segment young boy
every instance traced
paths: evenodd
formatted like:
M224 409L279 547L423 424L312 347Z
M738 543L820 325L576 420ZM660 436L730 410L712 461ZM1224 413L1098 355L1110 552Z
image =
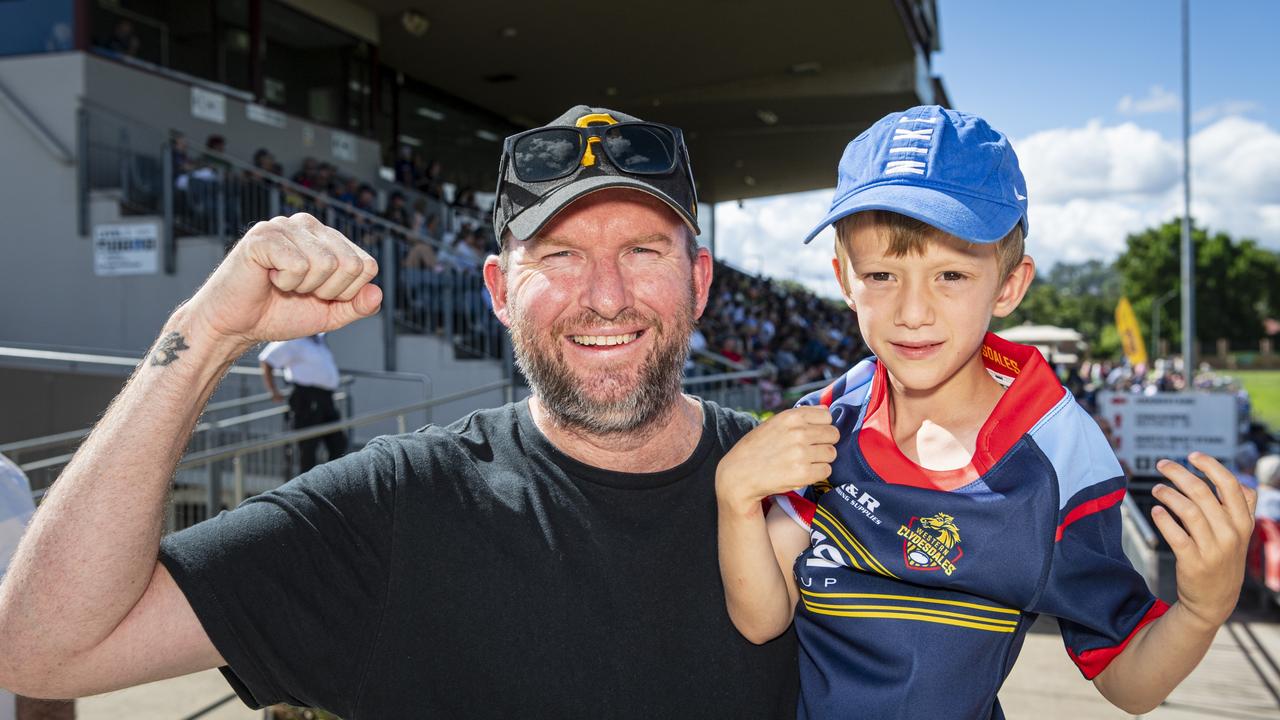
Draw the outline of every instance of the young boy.
M1013 664L1026 631L1040 612L1058 617L1068 654L1109 701L1135 715L1151 710L1194 668L1234 606L1240 587L1255 498L1212 458L1194 452L1188 459L1214 482L1221 500L1188 470L1164 460L1158 468L1176 487L1157 487L1153 519L1177 556L1178 602L1170 607L1153 596L1122 553L1120 504L1126 480L1100 430L1061 385L1036 349L1009 343L988 332L989 320L1012 313L1035 275L1034 263L1022 250L1027 227L1026 186L1007 138L977 117L928 105L889 115L849 144L840 163L836 194L829 214L807 239L836 224L836 276L873 354L834 383L749 433L720 463L717 475L720 559L730 617L747 639L762 643L782 633L794 620L801 647L801 718L1003 718L996 694Z

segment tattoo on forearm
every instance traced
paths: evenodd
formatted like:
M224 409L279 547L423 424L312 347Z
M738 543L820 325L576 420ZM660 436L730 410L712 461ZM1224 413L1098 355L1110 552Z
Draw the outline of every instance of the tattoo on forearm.
M176 332L170 332L161 339L156 349L151 356L151 365L165 366L170 364L178 358L178 351L189 349L180 333Z

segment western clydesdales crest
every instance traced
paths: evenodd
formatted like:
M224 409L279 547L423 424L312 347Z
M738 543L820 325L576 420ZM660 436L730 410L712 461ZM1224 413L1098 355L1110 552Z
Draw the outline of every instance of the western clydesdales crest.
M903 545L904 562L909 569L921 571L934 571L941 569L949 577L955 570L955 563L964 555L960 545L960 533L953 516L946 513L939 513L931 517L913 517L908 524L900 527L897 534L904 538Z

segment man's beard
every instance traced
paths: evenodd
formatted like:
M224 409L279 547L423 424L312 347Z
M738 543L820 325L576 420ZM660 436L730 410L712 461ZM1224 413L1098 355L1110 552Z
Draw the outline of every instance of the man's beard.
M511 335L516 364L524 374L534 393L559 425L587 434L608 435L632 432L648 425L662 416L680 396L683 370L694 325L694 292L692 287L670 328L658 320L652 321L631 308L608 320L589 309L573 318L555 323L550 331L550 341L512 304ZM645 335L653 334L653 346L638 368L629 362L595 371L591 376L581 377L566 363L559 339L572 331L601 326L603 322L623 326L645 326Z

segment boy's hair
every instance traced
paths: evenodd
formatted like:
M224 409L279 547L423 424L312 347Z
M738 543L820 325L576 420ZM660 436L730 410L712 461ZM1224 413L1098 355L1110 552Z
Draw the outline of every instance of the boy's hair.
M888 234L888 256L901 257L911 254L923 255L927 244L933 234L941 231L930 224L902 214L883 210L868 210L849 215L837 221L834 225L836 234L835 253L843 265L847 259L853 232L856 228L864 226L876 226L884 229ZM1025 251L1022 224L1018 223L1002 238L995 244L997 261L1002 281L1008 277L1023 257ZM843 273L840 280L847 290L847 280Z

